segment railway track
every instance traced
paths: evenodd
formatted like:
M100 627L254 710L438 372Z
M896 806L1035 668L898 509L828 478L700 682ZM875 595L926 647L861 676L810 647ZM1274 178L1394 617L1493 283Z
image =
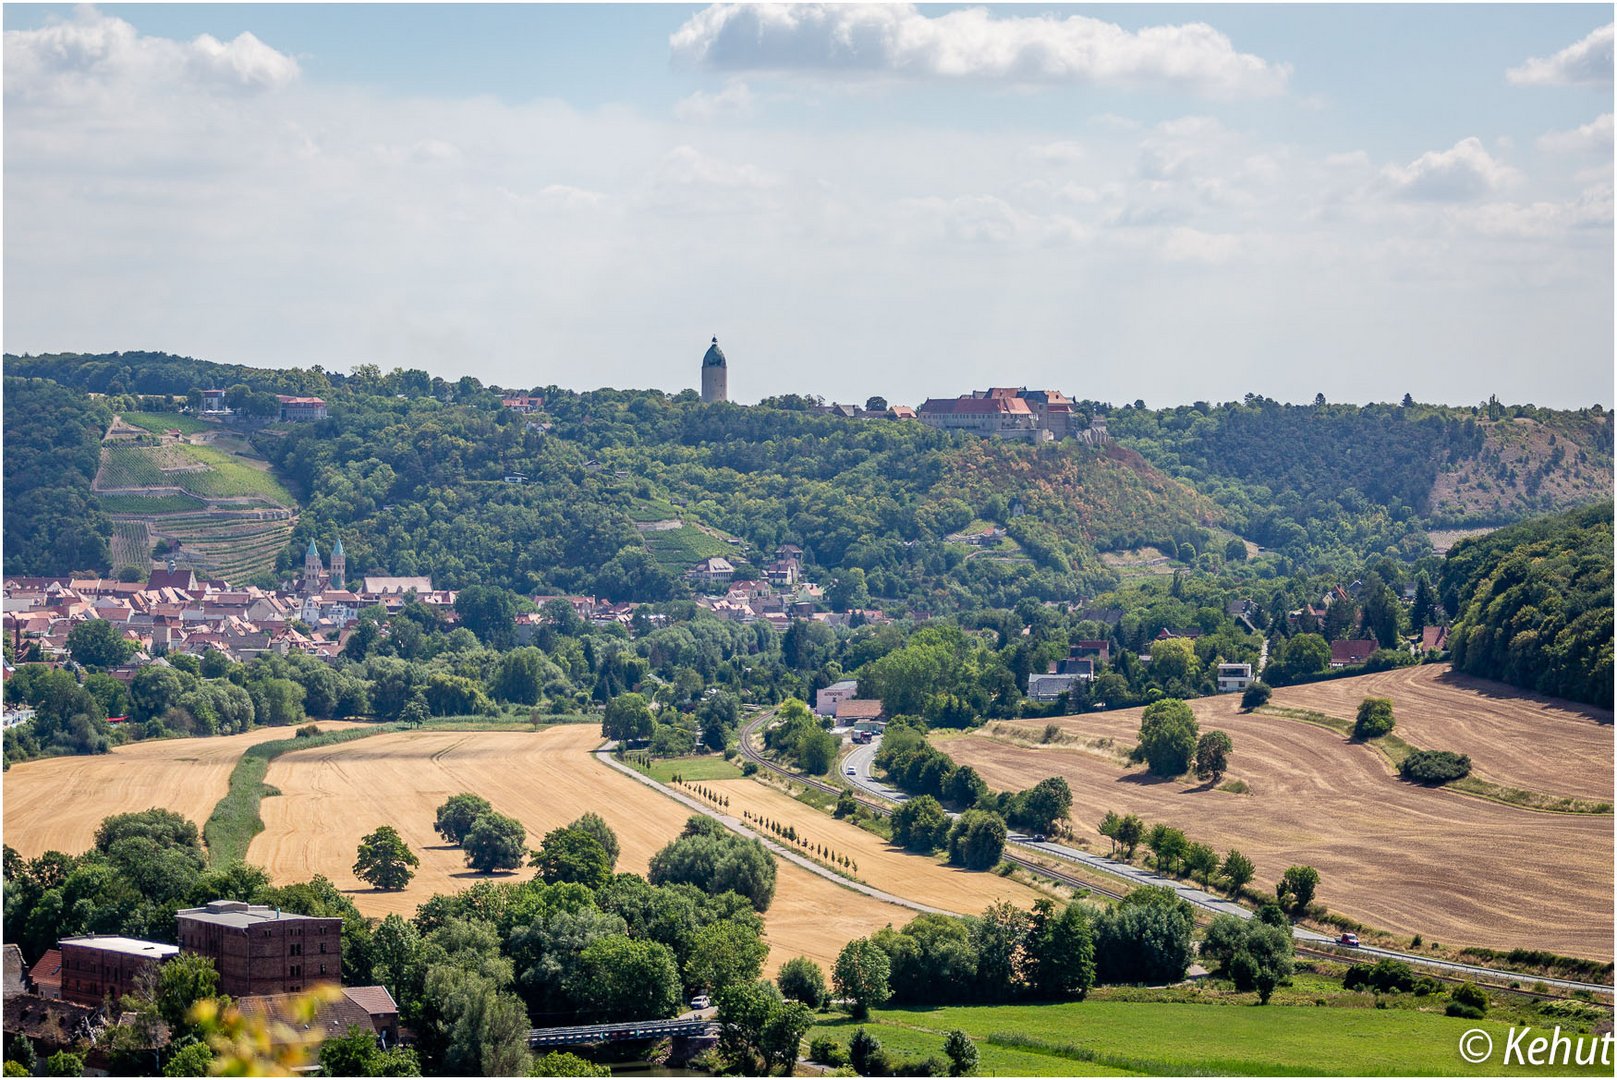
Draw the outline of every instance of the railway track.
M1528 975L1523 973L1446 961L1388 950L1368 948L1361 954L1367 963L1386 958L1402 960L1441 980L1455 982L1484 980L1492 986L1513 981L1525 983L1529 981L1562 991L1583 990L1611 997L1614 988L1610 985ZM749 736L773 715L766 709L742 726L739 741L741 753L757 765L809 787L838 796L852 789L832 784L783 767L759 754L750 744ZM1008 849L1015 841L1009 841L1003 860L1037 875L1071 887L1092 891L1120 900L1127 891L1097 885L1033 861ZM1328 950L1316 944L1305 944L1306 939L1295 942L1297 952L1337 961L1355 962L1354 956ZM874 813L889 817L893 805L854 792L854 802Z

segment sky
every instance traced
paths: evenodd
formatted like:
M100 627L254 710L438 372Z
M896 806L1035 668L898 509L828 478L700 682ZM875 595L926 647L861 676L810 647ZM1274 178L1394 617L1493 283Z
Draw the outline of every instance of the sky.
M1259 394L1285 400L1478 402L1489 397L1568 408L1613 401L1613 33L1611 5L237 5L8 5L4 7L4 348L9 352L156 350L254 366L411 367L510 387L695 387L709 337L719 336L736 401L789 392L910 403L994 384L1050 387L1080 398L1165 405Z

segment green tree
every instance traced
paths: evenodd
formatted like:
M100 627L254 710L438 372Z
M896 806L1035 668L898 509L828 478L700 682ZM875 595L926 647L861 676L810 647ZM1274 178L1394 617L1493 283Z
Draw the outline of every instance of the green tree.
M962 1030L953 1029L947 1034L944 1046L944 1052L950 1063L949 1076L973 1076L979 1064L979 1052L973 1040Z
M406 887L414 875L414 868L420 865L419 857L408 847L403 838L392 825L383 825L361 839L353 869L355 876L379 890L398 891Z
M1242 890L1255 876L1255 867L1251 860L1237 849L1231 849L1225 856L1220 869L1220 873L1232 895L1239 896Z
M374 1070L381 1051L374 1032L352 1024L342 1035L328 1037L321 1043L319 1055L320 1075L328 1077L367 1077L377 1075Z
M63 1050L51 1055L45 1062L45 1075L52 1077L79 1077L84 1075L85 1061L83 1055Z
M476 820L481 816L492 811L492 806L486 799L471 793L462 793L450 797L436 811L435 829L443 838L451 843L460 845Z
M1051 901L1042 898L1035 902L1024 947L1025 976L1030 992L1045 1000L1082 999L1093 985L1095 978L1095 953L1093 932L1087 911L1082 904L1069 903L1057 914Z
M467 866L484 874L503 869L515 869L522 866L527 857L525 828L515 819L490 810L476 819L462 841Z
M594 940L580 952L577 967L569 980L573 996L589 1015L601 1020L620 1021L664 1018L675 1012L679 1006L681 983L674 954L667 946L655 941L636 941L621 933Z
M739 922L726 919L714 922L698 931L691 939L685 966L685 985L692 990L703 989L712 994L728 986L757 981L769 949L754 928Z
M552 1051L535 1058L530 1075L537 1077L611 1077L611 1070L608 1066L596 1064L580 1056L566 1052Z
M1313 633L1303 633L1288 639L1269 665L1274 675L1288 681L1326 670L1330 661L1330 647L1323 636Z
M812 959L802 956L785 961L776 977L778 988L786 999L800 1002L814 1009L822 1007L829 999L828 989L823 971Z
M1198 779L1218 784L1227 770L1229 756L1232 750L1232 742L1229 736L1221 731L1213 730L1202 734L1195 747L1195 771Z
M1210 887L1212 877L1217 873L1219 866L1219 859L1216 852L1211 846L1201 843L1190 843L1184 852L1183 861L1187 873L1200 882L1205 890Z
M1142 714L1138 752L1153 774L1168 777L1182 775L1189 767L1196 751L1198 730L1194 715L1187 704L1177 699L1164 698L1146 707Z
M696 816L688 820L683 835L653 855L646 876L653 885L688 883L715 897L732 891L748 899L756 911L766 911L773 898L776 880L775 858L756 840L746 839L728 831L711 818Z
M1319 882L1319 873L1311 866L1294 866L1287 869L1277 884L1277 900L1281 907L1298 916L1304 915L1313 901Z
M1175 895L1171 889L1147 886L1134 890L1122 902L1098 914L1095 921L1095 947L1098 980L1105 983L1176 983L1183 980L1191 960L1194 922L1189 905Z
M501 657L491 688L492 696L500 701L532 706L541 701L547 671L547 662L542 650L529 646L510 650Z
M1357 712L1353 732L1354 738L1362 740L1388 735L1394 728L1393 704L1390 699L1371 697L1362 700Z
M210 1075L214 1055L212 1050L207 1043L198 1041L187 1044L174 1053L164 1067L163 1072L164 1077L205 1077Z
M151 986L150 999L160 1017L177 1036L191 1030L187 1018L193 1005L200 1000L217 996L219 984L219 975L211 958L197 954L182 952L157 968Z
M1156 869L1159 874L1173 873L1188 851L1188 840L1181 830L1159 823L1151 827L1145 838L1145 844L1155 857Z
M1136 814L1129 814L1122 817L1118 824L1116 838L1119 845L1122 849L1125 859L1132 859L1136 848L1143 839L1146 831L1143 821Z
M963 812L955 821L948 834L949 862L972 870L981 871L993 869L1000 862L1007 837L1007 828L1003 819L996 813L974 809Z
M1268 703L1272 697L1272 688L1262 681L1255 681L1248 686L1242 695L1241 706L1244 711L1250 712Z
M1048 833L1054 829L1056 823L1068 817L1072 807L1072 793L1067 781L1060 777L1049 777L1040 781L1032 788L1019 794L1013 802L1012 810L1008 817L1009 822L1027 831L1035 833Z
M849 1001L851 1015L856 1019L863 1019L868 1016L870 1009L884 1003L891 994L889 986L890 962L886 953L868 938L860 938L847 943L840 952L833 971L833 983L837 995Z
M609 869L615 867L620 853L620 845L616 834L599 814L592 811L584 814L570 824L568 828L583 832L595 838L607 854Z
M616 695L608 703L605 710L602 731L603 737L623 742L649 739L653 731L653 717L645 698L637 693L629 692Z
M890 817L893 842L910 851L925 854L933 853L947 842L950 826L948 815L936 799L927 794L904 802Z
M534 853L532 864L539 870L539 877L547 884L574 882L593 890L601 888L612 876L612 862L605 849L597 838L584 830L569 826L553 830L544 837L538 851Z
M865 573L862 568L855 566L841 569L826 591L826 602L834 610L839 612L867 606L871 600Z
M138 647L126 638L111 622L98 618L91 618L76 623L68 634L67 648L74 661L87 668L102 670L119 667L133 656Z
M515 637L515 617L527 602L509 590L493 586L478 584L461 589L456 595L455 609L462 625L472 631L484 644L497 648L509 648Z
M1426 572L1421 572L1417 578L1415 594L1410 611L1410 626L1418 632L1431 623L1437 613L1439 600L1431 581Z

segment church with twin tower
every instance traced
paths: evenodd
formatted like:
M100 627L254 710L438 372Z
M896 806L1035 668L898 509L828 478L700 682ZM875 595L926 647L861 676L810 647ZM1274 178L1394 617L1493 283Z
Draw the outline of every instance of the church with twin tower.
M727 368L726 359L714 335L712 342L703 359L701 374L701 399L704 403L727 402Z

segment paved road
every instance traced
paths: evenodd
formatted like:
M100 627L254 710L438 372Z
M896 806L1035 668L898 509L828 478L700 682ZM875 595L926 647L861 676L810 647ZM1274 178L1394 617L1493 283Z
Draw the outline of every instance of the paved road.
M1189 903L1212 914L1226 914L1245 919L1256 917L1253 910L1181 880L1162 877L1147 869L1054 842L1036 842L1029 835L1012 831L1007 837L1010 844L1080 864L1138 885L1168 887ZM1331 936L1298 925L1293 931L1294 940L1313 948L1330 948L1344 958L1394 959L1450 973L1493 979L1513 979L1529 985L1540 982L1548 986L1568 990L1583 990L1611 994L1614 989L1610 985L1530 976L1370 946L1340 947ZM878 738L868 745L856 746L844 760L844 779L864 793L894 802L905 802L910 797L873 776L874 758L881 742Z

